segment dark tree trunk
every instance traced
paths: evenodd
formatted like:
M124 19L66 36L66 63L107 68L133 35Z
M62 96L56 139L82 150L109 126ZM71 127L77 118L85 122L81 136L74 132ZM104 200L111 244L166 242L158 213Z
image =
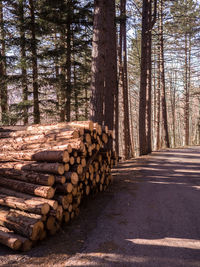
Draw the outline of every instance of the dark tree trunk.
M94 13L93 30L92 53L92 71L91 94L91 104L90 111L91 109L90 119L95 122L98 122L99 124L103 124L104 116L103 108L104 100L104 94L105 68L104 70L105 62L105 17L106 13L105 8L106 4L106 0L94 0Z
M19 1L19 11L20 29L20 39L21 57L21 67L22 81L23 99L24 104L23 113L23 117L24 125L28 124L28 108L27 104L28 98L28 90L27 79L26 60L26 44L25 33L24 22L25 24L24 17L24 1Z
M32 62L32 67L33 85L33 100L34 112L33 110L34 116L34 123L38 124L39 122L40 124L40 119L39 100L39 92L38 77L38 73L37 54L37 47L35 23L35 13L34 2L33 0L29 0L30 9L31 21L31 44Z
M70 0L67 3L67 11L68 9L67 16L67 38L66 43L67 41L66 61L66 72L67 76L66 85L66 121L68 121L69 123L71 116L71 59L72 49L71 45L72 33L71 29L72 11L73 10L71 6L72 5L72 1Z
M105 54L105 87L104 92L105 102L104 123L108 126L110 130L114 130L114 95L116 94L117 88L117 57L116 36L115 11L115 0L107 0L106 3L106 22L105 26L106 30L106 36L105 41L106 39Z
M141 49L141 71L140 90L139 111L139 137L140 151L140 155L148 154L147 153L147 144L146 135L147 131L146 126L146 117L147 97L146 99L147 91L147 64L148 52L147 54L148 48L148 33L149 29L148 22L148 4L149 0L143 0L142 15L142 28Z
M8 112L8 103L7 86L7 82L6 63L6 56L5 37L4 23L3 10L3 1L0 1L0 88L1 106L2 120L2 124L6 125L7 124L9 123Z
M165 145L168 149L170 146L169 142L168 125L167 113L166 100L165 77L164 58L164 51L163 32L163 0L161 0L160 7L160 23L159 21L160 27L160 35L159 33L160 41L160 60L161 80L162 101L162 115L164 130L164 147Z
M154 9L153 20L152 17L152 0L143 0L142 17L142 27L141 50L141 70L140 91L139 114L139 137L140 151L140 155L148 154L152 151L151 132L151 69L152 71L151 63L152 65L151 56L152 28L155 23L156 19L157 2L158 1L154 0Z
M127 45L126 40L127 42L126 29L126 0L121 0L121 8L120 6L121 12L121 19L120 32L121 30L120 36L121 40L120 41L121 46L120 49L120 56L123 57L119 60L120 62L120 77L121 81L120 82L122 86L123 96L123 100L124 120L124 136L125 148L124 155L125 159L127 159L131 156L133 155L131 141L130 132L129 111L128 91L128 87L127 66Z
M189 78L189 71L190 67L189 64L190 58L189 39L188 41L189 37L187 33L185 35L185 107L184 111L185 123L185 145L189 145L189 137L190 133L189 128L190 124L189 126L189 83L190 85Z

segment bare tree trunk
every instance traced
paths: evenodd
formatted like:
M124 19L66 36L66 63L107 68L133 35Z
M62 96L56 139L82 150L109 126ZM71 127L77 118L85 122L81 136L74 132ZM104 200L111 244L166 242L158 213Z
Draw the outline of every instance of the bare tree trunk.
M160 40L160 61L161 82L161 86L162 96L161 94L162 102L162 115L164 130L164 144L168 149L170 145L169 143L168 124L167 113L166 100L165 77L164 58L164 51L163 32L163 0L161 0L160 7L160 17L159 26L160 30L159 34Z
M139 115L139 137L140 151L140 155L148 154L147 153L147 148L146 131L147 133L146 124L146 111L147 101L146 97L147 93L147 56L148 56L147 52L147 48L148 42L147 43L148 37L148 0L143 0L142 15L142 28L141 49L141 75L140 84Z
M94 0L94 13L93 30L92 53L92 71L91 94L91 102L90 112L91 110L90 118L91 120L100 124L103 124L103 120L104 114L103 110L104 96L104 82L105 72L104 68L105 60L104 48L105 44L105 27L104 29L105 21L105 10L106 0Z
M104 112L105 120L105 125L107 125L111 131L112 130L114 129L114 95L116 94L117 88L117 59L116 34L115 13L115 0L107 0L106 3L106 23L105 25L107 29L106 39L105 56L106 61L105 68L105 91L104 89L105 95L105 114Z
M31 36L32 34L31 40L31 44L32 62L32 67L33 85L33 95L34 101L33 99L34 112L33 110L34 116L34 123L36 124L40 123L40 119L39 100L39 92L38 77L38 73L37 54L37 47L35 23L35 11L34 4L33 0L29 0L30 9L31 21Z
M19 1L19 10L20 28L20 39L21 57L21 65L22 81L23 99L24 104L23 113L23 117L24 125L28 124L28 107L27 103L28 99L28 86L27 79L26 60L26 41L25 37L24 18L24 1Z
M184 112L185 112L184 116L185 122L185 145L189 145L189 96L188 79L188 36L186 32L185 37L185 108Z
M158 55L157 72L157 138L156 149L159 150L161 146L161 142L160 131L161 112L161 82L160 67L161 63L160 58L160 44L159 42L158 49L158 53L157 57Z
M116 40L115 11L115 0L100 0L93 3L95 4L94 11L94 19L93 40L92 63L92 83L91 90L92 88L91 105L91 119L101 124L105 123L104 124L108 126L111 131L114 127L114 97L117 92L117 63Z
M69 0L67 3L68 14L67 15L67 40L66 65L67 76L66 91L66 119L69 123L71 116L71 56L72 52L71 41L72 37L71 22L72 11L73 9L71 8L72 2L73 1Z
M3 1L0 1L0 88L1 106L2 120L2 124L6 124L5 125L9 123L8 112L8 101L7 88L7 84L6 61L6 56L5 37L4 23L3 8Z
M127 68L127 47L126 38L127 40L126 31L126 0L121 0L121 19L122 17L121 26L120 28L121 32L120 37L122 38L121 45L122 45L120 54L124 56L123 57L121 61L121 65L122 72L120 76L121 79L122 77L123 98L123 102L124 120L124 136L125 148L124 155L125 159L127 159L131 156L133 155L131 142L130 133L129 111L128 91L128 87Z

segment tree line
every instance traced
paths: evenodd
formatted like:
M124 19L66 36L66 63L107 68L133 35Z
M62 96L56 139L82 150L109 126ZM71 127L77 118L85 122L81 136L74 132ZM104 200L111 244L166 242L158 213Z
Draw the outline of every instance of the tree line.
M198 64L199 54L199 35L200 23L198 14L200 10L198 1L192 0L180 0L171 2L162 0L106 0L83 1L61 0L57 1L47 0L6 0L0 2L0 85L1 125L8 125L77 120L86 120L90 119L104 125L108 125L115 133L115 148L123 158L128 158L149 153L153 150L165 147L180 146L200 143L200 116L199 77L200 72Z

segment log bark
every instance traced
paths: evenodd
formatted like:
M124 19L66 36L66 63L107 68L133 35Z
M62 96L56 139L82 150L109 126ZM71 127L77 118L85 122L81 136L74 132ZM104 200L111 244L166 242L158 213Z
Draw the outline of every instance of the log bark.
M5 188L1 187L1 194L3 194L9 196L13 196L19 198L23 198L25 202L28 201L33 201L33 202L42 204L47 203L50 207L51 208L54 210L56 210L58 206L58 202L56 200L43 198L41 197L37 197L22 193L18 192Z
M29 216L22 215L12 210L8 210L1 207L0 210L0 226L4 226L13 231L19 234L29 238L34 241L38 240L40 236L40 234L44 228L44 226L42 222L37 219L33 218Z
M18 170L9 168L1 168L4 167L4 164L0 164L0 175L3 176L4 176L10 179L25 181L25 182L37 184L42 185L51 186L53 185L55 181L55 177L52 175L38 173L34 172Z
M63 146L50 147L46 146L49 150L42 149L42 148L38 150L39 149L16 151L9 151L9 148L4 151L0 150L0 161L15 161L19 160L30 161L34 160L35 161L54 162L68 162L68 153L71 153L72 150L71 145L61 145Z
M6 188L8 188L19 192L26 193L33 195L40 196L49 199L53 198L55 190L51 187L47 186L42 186L34 184L27 183L2 177L0 179L0 185Z
M6 230L7 228L0 226L0 243L5 245L10 248L14 250L19 250L22 246L22 242L19 240L18 235L14 234L11 230L9 233L9 229L7 232Z
M23 211L29 212L31 213L42 214L44 215L48 213L50 209L50 206L46 203L42 203L39 199L39 201L30 199L26 200L24 198L20 197L9 196L5 194L0 193L0 205L12 208L19 209Z
M59 176L58 175L54 176L55 178L55 184L64 184L66 181L66 177L64 176Z
M9 247L14 250L30 251L28 250L30 250L32 246L32 242L28 239L20 235L16 234L11 230L8 229L8 228L0 226L0 243L1 243ZM15 240L18 240L21 244L19 248L18 249L18 245L15 242Z
M8 168L12 168L17 170L37 172L46 173L51 173L59 175L63 175L64 173L64 165L59 163L46 163L28 162L30 163L25 162L21 163L17 162L7 162L9 163L0 164L1 167Z

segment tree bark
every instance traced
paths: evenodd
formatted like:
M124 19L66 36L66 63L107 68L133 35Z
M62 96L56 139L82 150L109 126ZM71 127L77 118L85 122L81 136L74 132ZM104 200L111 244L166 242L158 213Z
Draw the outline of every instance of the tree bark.
M19 197L9 196L5 194L0 193L0 205L5 206L11 208L17 209L31 213L39 214L41 215L45 215L49 212L50 208L50 207L47 203L43 203L40 201L38 201L30 199L26 200L22 197L22 198Z
M31 23L31 44L32 62L32 68L33 86L33 102L34 112L33 110L34 116L34 123L40 123L40 119L39 100L39 93L38 76L38 72L37 53L37 42L36 37L35 18L35 11L34 2L33 0L29 0L30 9Z
M52 186L54 184L55 180L54 176L53 175L37 173L35 172L26 171L18 170L11 168L5 168L5 166L4 164L0 164L0 175L1 175L10 179L19 180L40 185Z
M165 74L164 55L164 49L163 30L163 0L161 0L160 7L160 22L159 20L160 28L160 36L159 34L160 40L160 56L161 64L160 62L161 74L161 82L162 100L162 114L164 130L164 147L165 145L168 149L170 147L168 129L168 121L167 114L166 97L165 78Z
M29 238L34 241L38 240L42 231L44 227L43 223L37 219L24 215L27 214L22 215L12 210L5 209L1 207L0 210L0 225L6 227L11 230L19 234Z
M24 23L25 25L24 16L24 0L22 1L20 0L18 6L19 4L19 13L20 27L20 39L21 57L21 69L22 81L23 99L23 117L24 125L28 124L28 107L27 103L28 99L28 88L27 79L26 60L26 43L25 32Z
M0 185L9 189L15 190L23 193L27 193L32 195L39 196L49 199L53 198L55 192L53 188L48 186L42 186L34 184L27 183L20 181L15 180L2 177L1 177L0 181Z
M116 18L115 11L115 0L108 0L106 1L105 12L105 17L106 15L105 22L105 43L105 48L104 46L105 52L105 80L104 97L105 105L104 120L104 124L111 130L115 129L114 128L114 95L116 95L117 87L117 60L116 33L115 16ZM109 147L112 148L112 144L109 144Z
M0 93L1 103L1 107L2 117L1 115L2 124L6 125L7 124L9 123L8 112L8 102L7 85L7 81L6 60L6 54L5 35L4 22L3 5L3 1L0 1Z
M94 0L94 13L93 30L92 53L92 71L91 94L91 98L90 105L91 103L90 111L91 111L90 115L90 119L95 122L97 122L101 125L103 124L104 116L103 108L104 98L104 94L105 68L105 52L104 48L106 40L105 39L105 27L106 13L105 8L106 4L106 0Z

